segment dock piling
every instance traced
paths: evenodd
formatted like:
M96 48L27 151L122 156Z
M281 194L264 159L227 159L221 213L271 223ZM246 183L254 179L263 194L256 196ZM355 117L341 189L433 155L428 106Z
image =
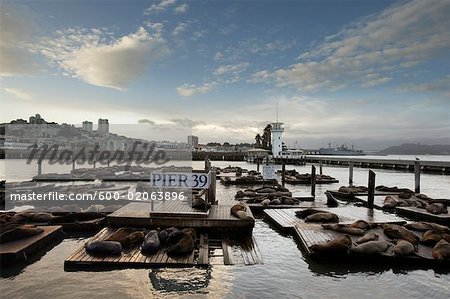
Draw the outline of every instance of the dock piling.
M284 188L285 184L285 164L283 161L282 166L282 185Z
M257 162L257 172L261 171L260 170L260 163L258 155L256 158Z
M349 186L352 186L353 184L353 168L354 164L352 160L349 163Z
M415 178L415 193L420 193L420 173L421 171L420 160L416 159L414 166Z
M322 165L322 161L320 161L319 164L319 174L322 175L323 173Z
M368 189L368 207L369 209L373 209L374 207L374 203L375 185L375 176L376 178L375 172L374 172L371 170L369 170Z
M38 175L41 175L42 173L42 160L39 159L37 163L38 169Z
M315 184L316 178L315 180L316 174L316 169L314 165L312 165L311 174L311 194L314 198L315 196Z

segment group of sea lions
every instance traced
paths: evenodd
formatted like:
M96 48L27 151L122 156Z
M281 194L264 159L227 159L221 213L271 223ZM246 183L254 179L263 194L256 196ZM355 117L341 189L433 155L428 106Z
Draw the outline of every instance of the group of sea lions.
M44 224L54 224L73 223L81 221L86 221L96 219L104 218L106 214L95 212L87 212L63 213L60 215L53 215L53 213L44 212L36 210L27 210L22 212L5 212L0 214L0 222L3 223L24 224L28 223L37 224L35 223Z
M286 188L280 185L274 187L263 187L255 189L250 189L240 190L235 194L235 199L240 200L244 200L248 203L259 203L264 206L271 205L295 205L299 203L298 199L292 197L292 193Z
M9 242L14 241L33 236L41 234L44 230L41 228L34 225L25 224L21 224L8 222L0 222L0 244L4 244Z
M386 196L384 200L382 208L385 209L392 209L396 207L415 207L419 208L424 209L429 213L437 215L440 214L447 214L448 212L447 206L448 202L442 202L439 200L434 200L423 194L415 194L411 191L412 192L405 192L399 193L397 197L390 196Z
M88 253L94 255L98 254L103 255L120 255L123 249L131 249L140 245L140 251L146 255L152 255L162 249L169 255L177 256L191 253L194 249L197 238L196 230L192 228L179 229L174 227L159 230L151 230L147 232L143 230L128 228L120 228L107 238L103 240L94 240L85 244L85 248Z
M322 244L317 244L310 246L310 250L315 254L322 255L374 255L381 254L399 256L408 256L416 253L420 244L433 247L432 252L433 259L450 259L450 229L445 226L428 222L420 222L407 224L403 226L396 224L378 224L368 223L362 220L359 220L351 224L323 224L322 228L344 233L346 234ZM382 240L380 235L372 231L367 231L376 227L381 227L383 230L384 237ZM361 236L354 243L349 235L357 235ZM423 232L422 237L410 230L419 232ZM386 251L392 246L392 254Z
M301 210L295 212L296 216L302 219L306 222L311 222L330 223L335 223L339 222L339 218L336 214L329 212L316 209L312 208L310 208Z
M254 218L248 214L246 206L240 203L231 207L230 211L231 215L232 215L242 220L253 220Z

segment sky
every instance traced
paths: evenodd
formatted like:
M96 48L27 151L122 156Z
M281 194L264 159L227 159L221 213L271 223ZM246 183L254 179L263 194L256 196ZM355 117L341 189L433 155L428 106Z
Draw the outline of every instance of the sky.
M0 1L0 96L1 102L0 123L40 113L45 120L78 124L85 120L96 122L98 118L107 118L111 124L136 124L149 129L178 126L198 136L200 142L254 142L254 137L269 123L278 120L284 123L283 139L289 147L316 148L333 144L352 144L361 149L380 149L405 142L450 145L450 0L432 1L199 1L163 0L150 1ZM167 140L179 138L170 135L169 130Z

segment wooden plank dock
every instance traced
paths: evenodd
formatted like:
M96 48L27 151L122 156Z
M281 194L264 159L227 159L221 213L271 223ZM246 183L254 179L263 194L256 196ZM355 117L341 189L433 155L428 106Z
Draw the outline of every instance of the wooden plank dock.
M113 256L97 256L89 255L85 250L84 245L79 248L66 259L64 263L66 270L85 269L95 270L97 268L149 268L172 267L204 267L210 265L212 260L219 258L224 265L254 265L263 263L260 252L253 237L247 238L243 241L234 241L227 239L209 239L208 233L202 233L193 252L185 256L175 257L166 255L164 248L152 255L143 255L138 247L130 250L124 250L121 255ZM107 238L115 232L116 228L105 228L92 238L92 240L103 240Z
M53 240L61 236L61 226L38 226L44 230L41 234L18 240L1 244L0 249L0 256L1 266L5 265L12 264L20 260L26 260L28 256L39 251L42 248L49 244Z
M252 211L253 212L262 212L263 210L270 209L288 209L309 208L319 208L317 209L329 208L325 204L308 201L304 202L299 202L298 204L292 205L282 205L284 204L277 205L269 205L263 206L262 204L258 203L246 203L246 204Z
M357 220L364 220L373 223L404 223L405 220L383 212L379 210L369 210L365 208L351 206L347 207L327 208L319 208L320 210L327 211L334 213L339 216L339 223L352 223ZM277 225L280 229L285 230L292 231L298 223L304 223L304 220L296 216L295 212L303 209L274 209L270 210L265 210L264 213L270 221Z
M129 204L107 216L107 222L108 226L152 227L185 227L202 228L208 230L240 230L244 229L250 233L254 227L255 219L242 220L235 217L230 214L230 208L234 205L212 205L205 218L205 212L193 210L188 215L180 216L178 213L180 205L167 205L165 214L156 213L151 213L152 203L146 202L135 202ZM250 209L248 209L248 214L253 217ZM159 211L163 210L162 206Z

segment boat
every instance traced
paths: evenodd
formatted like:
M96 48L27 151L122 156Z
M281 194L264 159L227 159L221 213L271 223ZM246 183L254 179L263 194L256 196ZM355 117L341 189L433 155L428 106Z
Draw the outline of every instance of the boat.
M343 145L335 147L331 147L331 143L328 148L320 148L319 151L320 155L325 155L346 156L361 156L365 155L364 151L360 150L355 150L353 144L351 148L349 148L345 145Z

